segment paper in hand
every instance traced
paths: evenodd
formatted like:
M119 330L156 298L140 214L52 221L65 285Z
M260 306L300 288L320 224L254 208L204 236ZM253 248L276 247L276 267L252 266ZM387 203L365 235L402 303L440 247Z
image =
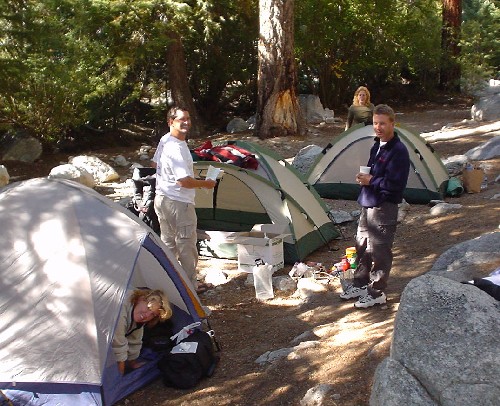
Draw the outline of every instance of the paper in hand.
M219 168L213 167L211 164L207 170L206 179L214 180L215 181L223 172L224 171Z

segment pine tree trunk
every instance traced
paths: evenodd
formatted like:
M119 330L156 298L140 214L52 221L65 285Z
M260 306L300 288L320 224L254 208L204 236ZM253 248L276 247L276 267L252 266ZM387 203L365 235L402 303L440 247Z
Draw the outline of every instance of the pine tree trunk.
M460 91L460 82L461 70L457 59L460 55L460 48L459 43L461 24L462 5L461 0L442 0L442 8L443 6L442 17L443 22L442 29L442 38L441 42L442 54L442 62L440 76L440 87L445 90Z
M203 124L194 104L192 94L189 86L187 69L185 59L185 55L180 36L176 33L171 33L170 36L172 39L167 49L167 63L169 74L169 87L171 91L171 95L175 105L187 110L190 114L192 126L189 134L189 138L201 138L205 136L205 130Z
M256 123L256 135L262 139L280 136L295 135L305 135L306 125L301 111L297 93L297 75L294 57L294 19L293 14L294 0L259 0L260 36L258 51L259 62L258 79L258 93Z

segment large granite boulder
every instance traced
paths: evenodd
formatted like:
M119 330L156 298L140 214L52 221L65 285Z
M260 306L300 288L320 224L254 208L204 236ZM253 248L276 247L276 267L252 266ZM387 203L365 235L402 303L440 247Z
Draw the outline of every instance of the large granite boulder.
M489 140L471 149L464 154L469 159L475 161L494 159L500 156L500 136L495 136Z
M16 132L9 132L3 135L0 139L0 160L8 160L32 163L39 159L43 151L42 145L40 141L27 133L22 131Z
M438 258L430 269L429 273L445 277L453 280L459 282L470 280L474 277L487 276L485 275L478 275L477 270L485 265L489 269L489 264L493 265L500 263L500 232L494 232L481 235L480 237L457 244L446 251Z
M476 121L492 121L500 119L500 92L495 94L491 94L480 98L480 100L471 107L471 118Z
M491 296L474 286L459 283L443 277L427 274L412 280L403 292L399 309L396 318L390 356L379 365L376 371L370 401L371 406L429 405L452 406L468 406L473 405L496 406L500 397L500 382L497 377L500 366L500 326L499 319L500 303Z
M119 174L108 164L104 162L97 157L93 156L80 155L72 158L69 161L70 164L91 174L96 184L115 181L120 179Z
M324 122L330 123L334 122L334 113L332 110L324 108L318 96L310 94L299 94L299 103L303 114L305 118L307 123L312 124L318 124Z
M74 181L82 184L91 188L93 188L96 183L92 175L83 168L79 168L71 164L62 164L51 169L51 170L48 176L49 179L65 179Z
M307 174L310 169L312 165L316 160L318 156L322 153L323 149L322 147L313 144L305 147L300 150L294 158L292 162L292 166L294 166L297 170L303 174Z

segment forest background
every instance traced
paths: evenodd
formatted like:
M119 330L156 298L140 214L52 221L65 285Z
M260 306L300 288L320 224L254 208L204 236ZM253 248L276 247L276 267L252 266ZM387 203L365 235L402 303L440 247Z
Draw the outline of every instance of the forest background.
M494 0L301 0L191 0L187 1L155 0L0 0L0 133L25 132L38 138L47 146L52 147L83 137L90 131L102 134L104 138L125 123L141 123L155 129L159 133L165 129L165 111L171 102L191 106L195 120L193 137L198 138L223 130L231 117L238 116L248 118L258 109L259 81L267 80L260 74L262 27L269 19L276 18L291 29L291 51L295 70L282 73L296 77L296 93L318 94L324 107L345 111L351 103L354 90L360 85L366 85L372 91L374 103L384 102L395 105L435 99L444 93L471 93L484 79L498 76L500 65L500 9ZM281 46L279 39L271 45ZM267 63L280 64L279 59Z

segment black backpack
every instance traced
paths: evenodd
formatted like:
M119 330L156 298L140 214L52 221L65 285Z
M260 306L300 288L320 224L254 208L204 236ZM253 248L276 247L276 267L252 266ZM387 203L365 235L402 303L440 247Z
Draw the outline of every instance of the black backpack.
M156 169L144 167L145 168L135 168L132 178L135 187L135 191L134 195L126 206L126 208L136 215L145 223L153 229L156 234L160 235L160 227L158 218L154 208L154 203L156 183L156 176L155 178Z
M183 340L168 353L162 356L158 364L158 366L162 374L163 382L165 386L183 389L187 389L195 387L203 378L212 376L219 359L215 353L217 345L210 334L196 328L193 333ZM176 349L182 348L182 343L197 343L196 352L175 352Z

